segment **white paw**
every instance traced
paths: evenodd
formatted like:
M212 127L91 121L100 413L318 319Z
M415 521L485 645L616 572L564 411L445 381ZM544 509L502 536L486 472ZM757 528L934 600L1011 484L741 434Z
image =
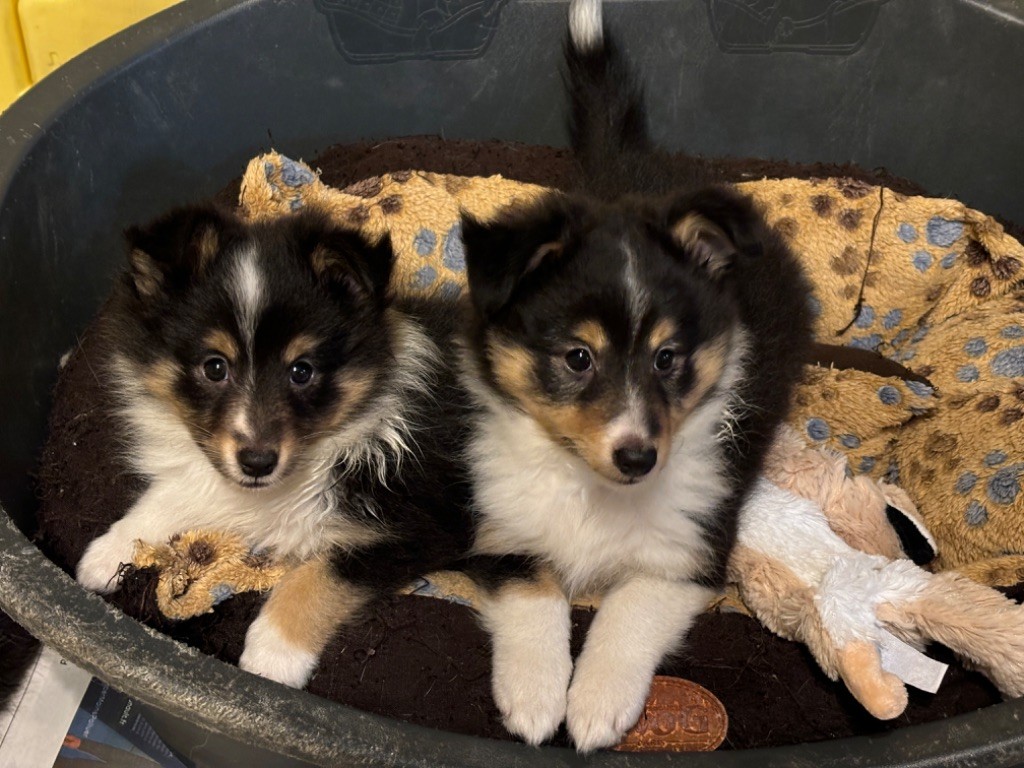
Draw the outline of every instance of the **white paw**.
M495 655L493 675L493 694L506 728L529 744L536 746L551 738L565 718L568 686L572 671L572 662L567 643L565 648L555 647L547 650L546 656L517 652L513 649Z
M132 563L135 547L135 539L125 537L113 531L107 533L90 543L78 564L76 571L76 580L84 587L94 592L106 594L116 591L119 586L119 573L122 565Z
M239 667L246 671L275 681L294 688L304 687L312 676L318 662L318 656L291 643L281 635L273 623L260 614L247 631L244 649L239 661Z
M567 728L577 749L585 753L618 744L624 735L638 720L643 711L652 680L651 675L612 669L600 664L583 664L582 659L568 693L567 716Z

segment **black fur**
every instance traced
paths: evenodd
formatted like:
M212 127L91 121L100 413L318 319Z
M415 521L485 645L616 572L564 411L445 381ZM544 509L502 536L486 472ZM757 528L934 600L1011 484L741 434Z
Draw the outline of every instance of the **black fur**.
M394 257L387 237L377 244L331 223L327 216L312 210L253 224L209 205L176 210L144 227L128 230L129 265L98 321L104 353L92 363L112 400L125 408L147 399L163 403L166 420L182 422L225 483L250 487L219 448L224 436L240 440L231 417L241 402L251 404L248 418L258 446L291 440L300 459L361 418L376 424L402 409L408 448L400 458L393 443L374 431L324 470L323 490L316 495L335 519L345 519L378 535L376 544L343 545L327 553L341 582L364 588L361 592L381 596L430 571L453 565L469 547L468 482L463 463L466 401L454 377L456 305L440 299L422 300L393 297L388 288ZM419 328L442 352L427 361L424 375L397 387L408 361L398 339L411 328ZM238 264L248 257L258 266L262 299L246 344L245 312L240 310ZM205 360L229 351L209 348L208 339L215 331L232 338L238 357L229 361L230 375L221 382L205 379ZM303 336L313 341L302 357L314 372L309 383L291 381L285 351ZM125 457L136 456L140 437L126 415L120 430ZM356 391L366 392L334 426L328 426L343 398ZM199 521L188 527L231 527L232 508L221 510L214 523ZM129 516L158 478L136 464L145 479ZM265 490L246 491L239 504L259 506ZM358 449L373 443L384 460L370 461ZM146 377L162 371L161 384L154 389ZM181 487L182 501L188 503L189 487ZM293 472L306 471L298 458Z
M24 680L37 656L40 648L39 642L11 618L0 611L0 709L5 708Z
M735 540L738 513L777 428L785 416L811 340L811 320L806 301L810 289L798 262L749 197L730 187L707 185L696 162L687 171L670 162L649 138L643 91L607 28L601 46L582 52L569 39L565 46L571 112L570 129L580 180L568 194L552 194L538 203L516 207L491 224L464 218L468 276L475 310L469 345L486 384L498 391L484 343L489 334L509 339L535 353L538 375L543 378L544 359L554 353L565 331L584 316L608 317L605 328L623 337L612 344L624 348L622 242L629 241L636 252L641 280L654 305L684 328L681 350L684 354L737 321L748 331L751 348L736 393L743 406L732 416L734 437L725 448L732 491L705 531L716 556L697 580L711 587L724 584L726 562ZM688 216L700 216L718 234L693 245L679 244L673 229ZM677 397L688 388L682 374L675 385L644 390L644 398ZM544 396L561 403L558 381L544 387ZM615 365L625 368L636 361L616 358ZM541 247L549 251L537 260Z

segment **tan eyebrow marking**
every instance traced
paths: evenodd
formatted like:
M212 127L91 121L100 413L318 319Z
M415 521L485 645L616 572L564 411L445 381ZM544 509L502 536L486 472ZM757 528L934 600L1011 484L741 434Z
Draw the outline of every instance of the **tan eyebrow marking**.
M678 332L678 326L670 319L666 318L662 318L654 326L649 335L649 346L652 351L658 350L674 337Z
M218 329L210 332L202 339L207 348L218 351L226 356L230 362L238 361L239 353L237 343L231 335L224 330Z
M283 361L287 364L295 361L311 353L316 347L318 343L317 339L307 334L301 334L297 336L288 344L283 353Z
M595 352L599 352L607 348L609 344L608 336L601 324L593 320L587 320L576 326L573 331L573 335L585 343Z

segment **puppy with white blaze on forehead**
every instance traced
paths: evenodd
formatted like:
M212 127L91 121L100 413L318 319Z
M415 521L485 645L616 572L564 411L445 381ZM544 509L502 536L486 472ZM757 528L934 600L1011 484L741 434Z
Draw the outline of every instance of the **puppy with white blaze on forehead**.
M89 545L77 567L77 581L96 592L115 591L122 563L131 563L136 539L160 543L181 532L202 528L236 532L254 548L297 563L273 590L246 637L242 668L293 686L305 685L330 637L372 600L431 570L448 566L469 546L468 483L459 458L464 452L464 418L452 360L453 307L391 297L388 287L394 259L389 240L373 243L332 223L312 210L253 224L210 206L179 209L143 228L129 229L130 263L94 326L102 352L90 362L119 420L125 466L142 479L143 490L125 515Z
M474 546L476 578L487 587L482 617L493 638L493 693L509 730L535 745L551 737L564 719L579 751L615 745L639 717L656 667L685 637L695 618L722 587L741 508L787 406L810 340L807 283L795 259L749 199L731 188L708 186L694 173L681 174L649 140L641 93L617 45L603 27L599 0L573 0L567 51L574 151L584 174L578 190L515 207L491 223L463 217L472 314L463 373L477 407L468 453L478 515ZM585 593L599 593L602 602L575 667L570 654L570 597Z

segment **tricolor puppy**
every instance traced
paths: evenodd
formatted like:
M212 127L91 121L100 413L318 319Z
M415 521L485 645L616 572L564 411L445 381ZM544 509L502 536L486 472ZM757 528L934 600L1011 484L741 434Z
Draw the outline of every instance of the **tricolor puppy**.
M262 223L247 223L209 206L178 210L144 228L129 230L130 264L99 319L104 358L92 361L121 420L125 460L146 486L126 515L90 544L77 567L78 582L99 593L117 589L119 566L132 560L135 539L159 542L190 528L224 529L243 535L252 546L302 563L276 586L247 635L241 667L296 687L305 684L330 636L372 598L451 561L467 548L466 481L455 460L462 452L462 432L454 374L438 347L449 348L451 308L391 300L387 288L394 258L388 240L374 244L310 211Z
M479 575L489 588L482 616L494 639L493 691L508 728L533 745L550 738L564 718L578 749L587 751L615 744L640 715L653 674L664 656L679 646L696 617L721 588L742 505L777 426L784 415L809 341L808 286L794 258L748 198L729 188L701 186L698 178L680 178L648 139L642 97L616 45L603 31L598 0L573 0L568 48L574 149L585 174L580 190L515 208L493 223L463 220L473 320L467 343L466 380L478 405L469 452L479 517L474 547ZM592 591L603 599L575 668L569 651L569 597Z

